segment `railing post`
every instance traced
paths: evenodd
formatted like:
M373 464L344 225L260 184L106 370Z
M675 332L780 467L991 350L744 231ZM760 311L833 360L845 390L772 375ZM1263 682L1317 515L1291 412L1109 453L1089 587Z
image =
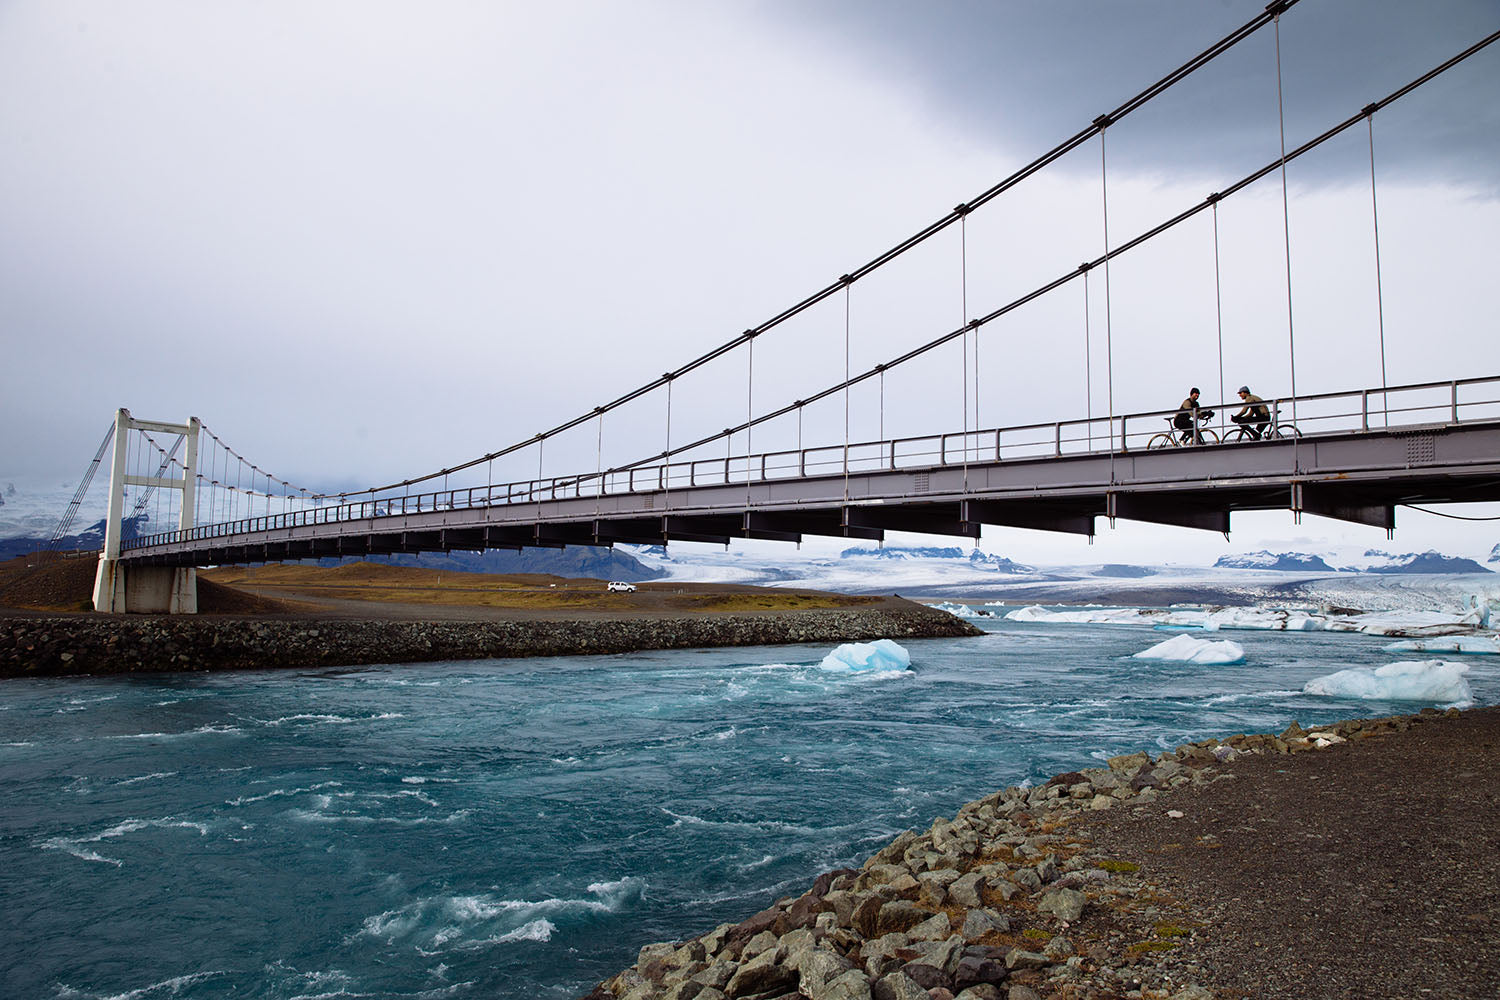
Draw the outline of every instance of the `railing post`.
M1368 431L1369 427L1368 417L1369 415L1369 390L1361 390L1361 432Z
M939 454L940 460L939 465L947 465L946 448L946 444L947 434L939 434Z
M1452 423L1457 424L1459 420L1458 382L1454 381L1450 383L1451 389L1451 401Z
M1121 419L1121 426L1120 451L1128 451L1128 417L1122 414ZM1111 428L1111 435L1113 433Z
M1054 423L1054 456L1060 458L1062 454L1061 445L1061 422Z

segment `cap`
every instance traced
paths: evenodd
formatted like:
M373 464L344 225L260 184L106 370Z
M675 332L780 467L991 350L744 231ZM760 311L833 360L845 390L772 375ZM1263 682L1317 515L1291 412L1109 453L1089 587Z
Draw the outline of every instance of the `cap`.
M1190 390L1190 395L1200 394L1200 390L1196 387L1192 387Z
M1249 394L1250 390L1249 390L1248 386L1243 385L1236 391L1239 393Z

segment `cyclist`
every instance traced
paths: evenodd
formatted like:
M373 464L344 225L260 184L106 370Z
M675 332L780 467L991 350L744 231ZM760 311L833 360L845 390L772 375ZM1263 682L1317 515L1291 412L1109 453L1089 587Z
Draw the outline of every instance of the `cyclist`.
M1244 427L1253 439L1260 439L1265 432L1270 420L1270 413L1262 398L1250 392L1248 386L1241 385L1237 393L1245 406L1241 411L1230 416L1232 421Z
M1199 402L1200 390L1196 387L1192 387L1188 396L1180 405L1179 410L1173 418L1173 427L1182 431L1181 440L1184 444L1193 443L1199 440L1194 421L1206 421L1212 418L1214 410L1200 408Z

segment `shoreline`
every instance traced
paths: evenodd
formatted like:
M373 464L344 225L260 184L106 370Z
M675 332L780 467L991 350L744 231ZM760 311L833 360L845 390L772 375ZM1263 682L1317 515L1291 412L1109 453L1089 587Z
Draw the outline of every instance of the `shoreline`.
M983 634L970 624L941 611L908 601L891 601L880 607L709 614L661 614L524 617L502 620L403 619L304 616L288 617L53 615L6 612L0 618L0 678L200 671L316 668L477 659L614 654L646 650L868 641L879 638L902 639L961 637Z
M1013 786L962 806L951 820L939 817L925 832L905 831L857 867L820 874L805 893L685 941L645 945L635 964L595 987L584 1000L1043 1000L1213 1000L1415 995L1478 996L1500 976L1500 834L1493 820L1500 805L1500 706L1333 723L1307 732L1294 721L1284 732L1202 740L1160 754L1132 753L1031 786Z

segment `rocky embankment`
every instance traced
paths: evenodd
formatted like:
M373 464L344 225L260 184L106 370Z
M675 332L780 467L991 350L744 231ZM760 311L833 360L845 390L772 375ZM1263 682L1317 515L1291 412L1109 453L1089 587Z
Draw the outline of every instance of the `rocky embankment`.
M424 621L324 619L256 619L179 616L113 616L95 615L0 618L0 676L36 676L173 671L327 667L442 660L617 653L639 650L773 644L820 643L977 635L979 630L947 614L913 603L894 607L689 616L507 621Z
M586 1000L1003 1000L1138 998L1212 1000L1192 947L1204 924L1187 907L1146 880L1139 864L1096 848L1090 829L1116 812L1158 812L1170 824L1210 785L1233 778L1236 761L1275 759L1408 730L1437 716L1429 709L1421 716L1343 722L1307 733L1295 723L1280 735L1243 735L1188 744L1153 758L1142 752L1108 759L1107 766L1060 774L1038 787L1011 787L963 807L952 820L938 819L923 833L907 831L855 869L824 873L802 896L784 899L739 924L726 924L687 942L646 945L635 965L596 987Z

